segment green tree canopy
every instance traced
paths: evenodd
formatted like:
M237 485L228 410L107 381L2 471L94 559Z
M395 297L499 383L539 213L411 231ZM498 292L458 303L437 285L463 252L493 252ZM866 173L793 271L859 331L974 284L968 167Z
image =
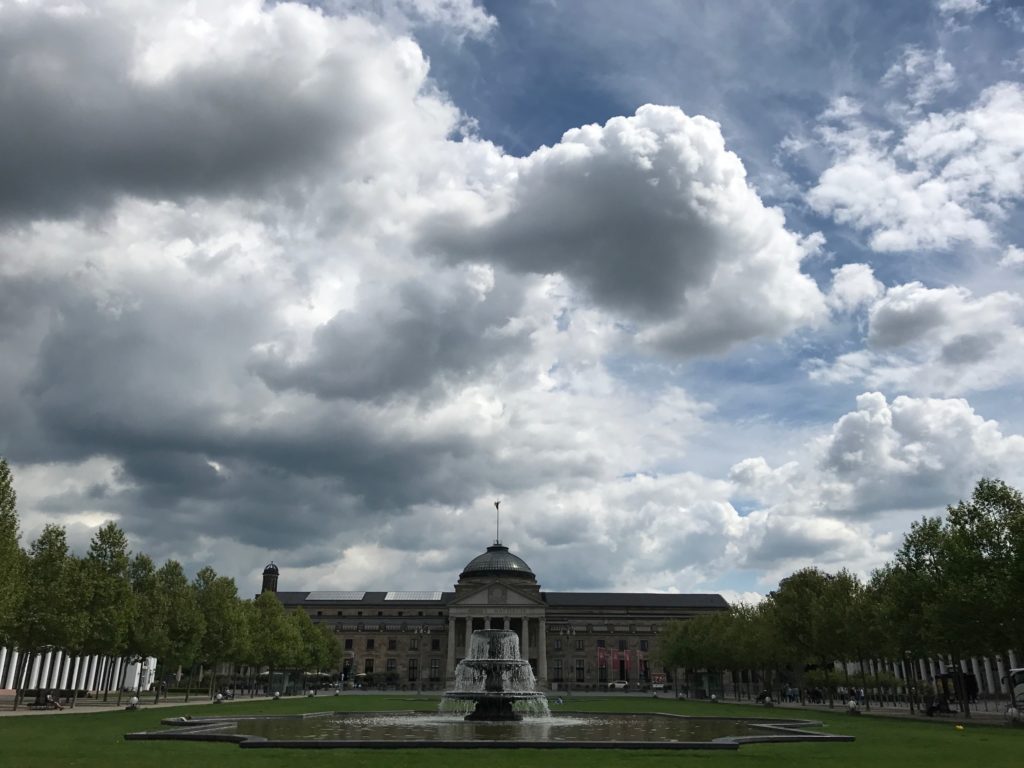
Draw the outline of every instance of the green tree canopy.
M26 561L19 542L20 534L13 477L6 459L0 457L0 583L3 587L0 591L0 647L12 644L21 601L24 595Z

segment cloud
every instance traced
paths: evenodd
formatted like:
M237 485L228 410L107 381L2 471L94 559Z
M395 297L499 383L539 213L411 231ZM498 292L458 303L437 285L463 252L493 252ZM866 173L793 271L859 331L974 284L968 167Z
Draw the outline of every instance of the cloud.
M1014 245L1010 245L1004 252L999 262L1000 266L1007 267L1016 267L1024 264L1024 249Z
M820 176L806 198L815 211L870 234L870 246L877 251L906 251L918 249L947 249L961 242L985 247L997 243L997 226L1017 208L1024 189L1024 91L1018 83L1003 82L986 89L968 109L937 112L899 127L898 132L873 128L855 121L841 129L826 126L821 128L821 137L836 159Z
M819 362L811 369L811 378L823 382L859 381L867 385L928 394L956 394L999 387L1020 377L1024 372L1020 362L1024 335L1024 302L1016 293L996 292L978 298L962 287L930 288L916 282L892 287L875 297L867 311L868 328L865 349L839 355L831 364Z
M985 10L989 4L989 0L936 0L936 7L941 16L948 17L962 15L966 17L971 17Z
M800 272L801 259L821 243L820 235L803 240L787 230L780 210L765 207L747 181L742 162L725 148L719 125L703 117L689 117L677 108L646 105L633 116L568 131L559 143L507 164L492 188L483 191L473 207L465 206L424 223L422 243L450 260L491 261L523 273L561 274L580 287L598 305L639 324L641 342L674 354L688 355L720 352L739 342L763 336L774 338L823 319L824 301L812 280Z
M891 87L902 84L906 86L909 99L913 108L918 109L934 100L938 94L954 90L957 84L955 68L945 59L944 50L927 51L920 47L911 45L905 48L899 60L891 66L882 79L882 85Z
M837 311L848 312L855 310L865 303L869 303L878 297L884 290L884 285L874 277L873 269L867 264L852 263L833 270L833 283L827 297L827 301L830 307Z
M338 18L298 3L263 4L257 0L190 3L116 3L103 0L86 8L33 2L0 5L0 76L7 84L0 97L0 217L68 217L84 209L104 209L119 195L137 195L159 200L205 196L281 194L331 163L337 169L367 153L380 136L395 138L391 126L433 124L442 135L452 128L458 113L426 88L428 65L417 45L407 38L391 38L371 22L354 16ZM466 4L415 4L439 12Z

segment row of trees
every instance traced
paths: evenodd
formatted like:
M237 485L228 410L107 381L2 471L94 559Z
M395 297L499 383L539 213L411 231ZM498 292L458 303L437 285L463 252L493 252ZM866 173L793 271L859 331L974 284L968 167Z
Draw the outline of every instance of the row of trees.
M1019 491L998 480L984 479L977 483L971 499L947 508L945 516L926 517L911 526L894 558L864 581L846 570L831 574L812 567L790 575L758 605L735 605L730 611L671 624L659 639L661 661L668 668L704 669L713 672L759 669L766 681L805 687L809 681L820 682L830 696L837 684L851 684L835 677L835 661L856 661L864 671L868 659L912 659L935 657L951 660L954 677L959 678L962 658L998 655L1011 648L1024 649L1024 612L1019 601L1024 593L1024 498ZM958 678L956 687L964 713L969 713L966 686ZM863 671L853 685L892 684L893 680L868 681Z
M151 656L158 658L158 678L182 670L194 671L199 665L214 669L224 662L247 665L252 669L338 670L342 653L339 642L326 626L315 625L305 611L286 612L276 596L268 592L252 600L240 599L234 580L217 574L211 567L202 568L190 582L179 562L170 559L159 568L146 553L130 554L125 533L112 521L97 530L84 557L75 556L69 549L64 527L48 524L26 551L21 546L16 500L10 468L5 460L0 459L0 608L0 645L20 649L16 679L23 682L33 656L59 650L71 656L94 655L141 660ZM124 680L111 681L120 692ZM210 676L210 694L217 682Z

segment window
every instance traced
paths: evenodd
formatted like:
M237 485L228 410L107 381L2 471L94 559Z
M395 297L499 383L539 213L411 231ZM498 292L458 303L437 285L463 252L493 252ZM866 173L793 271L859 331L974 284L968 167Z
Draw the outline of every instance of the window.
M364 673L369 674L373 673L374 662L374 658L367 658L364 662Z
M377 615L378 617L382 617L383 616L383 612L381 611L377 611Z
M602 649L606 647L606 642L604 638L599 638L596 642L598 648L602 648Z
M410 658L407 665L408 673L408 682L418 682L418 660L414 658Z
M648 640L641 640L640 643L640 650L643 651L648 651Z
M430 681L436 682L441 680L440 665L440 658L432 658L430 661Z
M583 683L585 680L585 668L583 659L575 659L575 677L577 683Z
M431 651L441 651L441 640L436 638L431 640Z
M386 664L385 671L388 673L397 673L397 660L394 658L386 658Z
M618 640L618 650L623 651L627 650L627 640L623 639Z
M323 614L321 613L323 612L319 610L315 612L317 617L321 617Z
M554 661L553 668L553 673L552 682L562 682L563 679L562 662L561 658Z
M339 610L337 612L337 616L344 616L343 611Z
M367 638L366 643L366 650L373 650L375 641L374 638Z
M344 641L344 650L353 650L353 638L346 638Z
M562 643L561 639L555 639L554 642L554 650L559 651L563 650L562 649Z
M580 651L584 650L584 639L580 638L576 640L576 651Z
M388 650L391 651L397 650L397 639L393 637L388 638Z
M413 651L419 650L419 638L414 637L409 639L409 649Z

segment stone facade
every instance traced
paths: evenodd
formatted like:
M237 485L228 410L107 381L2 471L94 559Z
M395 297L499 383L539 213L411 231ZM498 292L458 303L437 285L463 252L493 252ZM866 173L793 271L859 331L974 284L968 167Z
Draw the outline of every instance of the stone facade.
M335 591L277 592L278 567L272 563L264 577L264 590L274 591L288 610L305 610L315 622L330 625L344 646L346 680L380 682L410 689L445 689L453 684L455 665L465 656L472 630L491 628L512 629L519 636L522 656L530 661L540 687L560 690L605 688L614 681L625 680L631 689L644 688L663 677L655 662L658 632L666 622L729 608L722 596L714 594L588 593L543 592L528 565L497 542L463 569L453 592L349 592Z

